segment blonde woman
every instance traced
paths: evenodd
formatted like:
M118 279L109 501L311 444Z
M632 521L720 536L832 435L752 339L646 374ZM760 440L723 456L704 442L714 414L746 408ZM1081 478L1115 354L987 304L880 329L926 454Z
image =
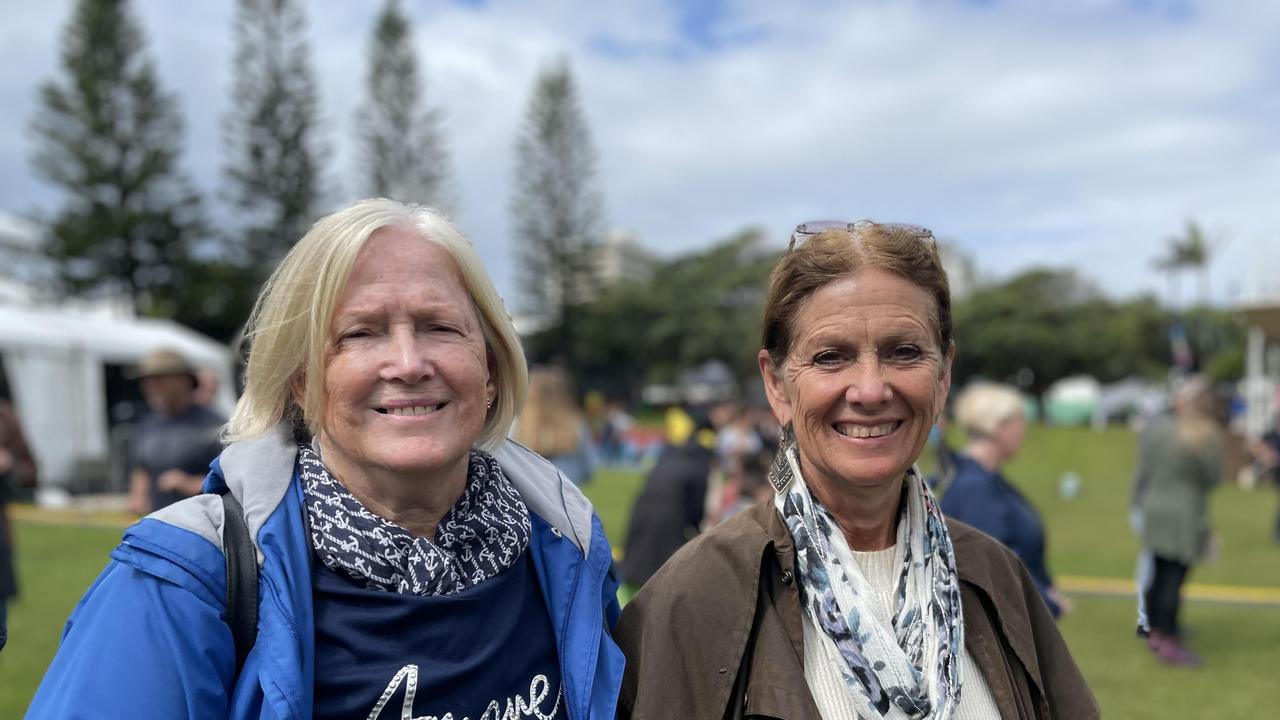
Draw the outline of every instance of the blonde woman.
M967 445L955 457L954 476L940 502L941 509L947 516L964 522L992 536L1014 552L1026 566L1051 613L1057 617L1070 610L1070 600L1056 589L1047 565L1045 528L1039 513L1030 502L1002 473L1003 466L1019 452L1026 434L1025 406L1022 395L1012 386L987 382L976 382L965 388L955 403L955 421L967 436Z
M1148 646L1163 664L1192 667L1201 665L1201 659L1183 644L1178 616L1181 603L1181 589L1192 565L1202 556L1209 538L1207 513L1208 493L1222 478L1223 433L1217 418L1217 403L1211 383L1203 377L1194 376L1182 384L1175 397L1173 414L1153 421L1143 438L1136 482L1139 489L1138 502L1142 510L1144 547L1153 558L1153 574L1144 594L1149 625Z
M580 486L589 481L594 470L594 455L589 432L584 415L574 399L568 375L561 368L538 366L531 369L528 398L516 424L514 436L516 440L530 449L548 459L576 485Z
M609 633L618 613L609 546L589 502L544 459L504 439L524 399L528 373L517 335L470 242L435 211L381 199L362 201L321 220L296 244L265 286L250 322L246 389L225 432L231 443L214 463L204 487L237 499L258 559L256 641L248 648L232 639L222 536L234 523L217 494L195 496L152 514L128 530L108 566L74 612L27 717L232 718L548 717L605 718L613 712L623 660Z

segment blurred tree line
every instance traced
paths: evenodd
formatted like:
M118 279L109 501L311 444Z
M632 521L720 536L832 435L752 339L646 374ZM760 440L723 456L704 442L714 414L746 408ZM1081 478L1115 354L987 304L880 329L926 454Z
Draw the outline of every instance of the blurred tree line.
M1243 328L1231 313L1202 306L1179 316L1161 307L1152 295L1123 301L1112 300L1070 270L1031 269L1001 283L981 287L953 307L957 348L953 372L958 383L975 376L1012 382L1037 395L1061 377L1088 373L1104 383L1134 376L1163 380L1173 363L1169 328L1176 323L1185 327L1197 367L1221 380L1238 379L1243 373Z
M1002 282L984 284L953 305L957 350L953 372L957 385L978 377L1014 383L1037 395L1061 377L1086 373L1105 383L1133 376L1162 381L1172 365L1170 327L1175 322L1185 325L1199 368L1221 380L1235 380L1243 374L1243 329L1231 312L1199 307L1177 316L1149 296L1114 301L1067 269L1031 269ZM626 281L604 289L597 300L578 309L584 321L577 348L582 387L625 396L650 383L672 384L679 372L713 359L725 362L746 387L758 378L756 359L768 274L779 253L767 247L759 230L748 229L703 249L659 262L648 279ZM530 357L553 360L562 349L554 332L545 331L530 338Z

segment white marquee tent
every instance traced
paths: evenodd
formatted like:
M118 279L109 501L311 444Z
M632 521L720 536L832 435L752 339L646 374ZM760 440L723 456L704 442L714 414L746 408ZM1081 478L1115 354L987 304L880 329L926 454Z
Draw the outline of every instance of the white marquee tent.
M78 470L88 467L105 467L109 461L108 414L104 366L109 365L133 366L152 350L163 346L181 352L192 365L213 372L219 381L213 409L226 416L234 404L233 359L230 349L177 323L162 320L113 316L106 313L59 308L0 305L0 357L22 425L40 468L41 486L73 488Z

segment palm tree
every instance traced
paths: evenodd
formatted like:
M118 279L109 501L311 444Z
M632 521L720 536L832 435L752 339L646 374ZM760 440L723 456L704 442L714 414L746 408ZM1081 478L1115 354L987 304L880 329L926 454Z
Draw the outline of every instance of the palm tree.
M1184 270L1194 269L1199 271L1199 302L1204 305L1208 300L1208 270L1212 257L1216 252L1216 248L1212 248L1207 234L1195 220L1188 220L1183 234L1168 238L1168 255L1154 259L1154 266L1168 274L1170 285L1170 304L1172 309L1181 304L1180 275Z

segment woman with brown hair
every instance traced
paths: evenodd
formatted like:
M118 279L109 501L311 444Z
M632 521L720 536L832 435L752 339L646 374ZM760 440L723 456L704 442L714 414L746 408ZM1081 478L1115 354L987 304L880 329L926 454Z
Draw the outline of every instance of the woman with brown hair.
M770 476L773 498L746 510L687 544L650 580L625 609L615 635L627 658L619 710L621 717L743 717L851 719L1097 718L1098 708L1027 571L1010 551L967 525L946 521L914 465L948 394L954 351L948 282L932 234L921 228L865 222L802 224L771 274L758 362L771 407L785 431Z

